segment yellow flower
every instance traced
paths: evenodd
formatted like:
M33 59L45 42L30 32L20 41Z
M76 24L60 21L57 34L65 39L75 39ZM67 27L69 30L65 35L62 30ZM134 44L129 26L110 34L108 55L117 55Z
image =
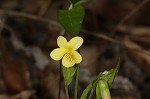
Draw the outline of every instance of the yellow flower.
M66 38L62 37L64 36L59 36L57 40L57 45L58 43L59 48L54 49L50 54L50 57L55 60L61 60L62 58L62 62L63 66L68 67L66 68L74 66L76 62L76 64L77 64L81 62L82 61L82 57L76 50L82 45L83 41L83 40L82 38L78 36L73 38L69 41L67 42Z

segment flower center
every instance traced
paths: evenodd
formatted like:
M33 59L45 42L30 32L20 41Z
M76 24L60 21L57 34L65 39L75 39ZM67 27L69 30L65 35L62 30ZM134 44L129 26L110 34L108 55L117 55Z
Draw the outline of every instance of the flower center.
M73 54L69 51L65 56L69 62L73 61Z

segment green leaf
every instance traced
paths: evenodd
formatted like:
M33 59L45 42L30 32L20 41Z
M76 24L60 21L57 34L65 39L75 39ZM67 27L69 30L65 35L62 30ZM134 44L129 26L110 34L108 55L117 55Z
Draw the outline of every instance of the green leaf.
M83 92L81 98L79 99L87 99L87 97L90 91L90 95L91 97L96 87L96 99L100 99L101 96L102 98L103 99L107 99L103 97L109 96L108 97L108 99L110 99L110 95L109 88L111 85L115 77L118 72L120 65L120 59L117 64L116 68L112 69L108 71L104 71L104 72L99 74L98 78L90 83Z
M58 19L60 23L64 28L69 35L73 37L78 35L80 31L82 22L84 17L84 12L85 14L84 9L82 6L77 6L75 7L71 8L73 9L67 10L59 10L57 14L58 15Z
M63 68L63 74L66 87L67 86L71 83L76 72L77 68L78 67L74 66L69 68L67 68L63 66L62 70Z
M99 74L99 78L104 80L107 81L107 82L109 86L110 87L114 80L116 75L117 75L120 65L120 59L117 64L116 68L112 69L108 71L104 71L104 72Z
M97 85L96 88L96 99L100 99L101 98L101 94L100 90L101 90L99 85Z
M94 83L95 85L96 80L95 80L91 82L86 88L83 92L80 99L87 99L88 93L92 90L93 86Z

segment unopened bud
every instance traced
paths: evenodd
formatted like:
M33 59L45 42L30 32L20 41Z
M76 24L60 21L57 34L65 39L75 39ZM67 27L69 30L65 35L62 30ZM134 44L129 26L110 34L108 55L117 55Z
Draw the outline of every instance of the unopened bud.
M100 92L102 99L111 99L110 91L109 90L108 83L106 81L102 80L100 80L98 84L99 88L100 88Z

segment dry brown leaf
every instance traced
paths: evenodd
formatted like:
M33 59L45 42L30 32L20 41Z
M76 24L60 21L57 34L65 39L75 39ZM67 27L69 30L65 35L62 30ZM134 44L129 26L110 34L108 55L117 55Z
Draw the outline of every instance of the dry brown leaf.
M141 36L150 37L150 27L147 27L135 26L121 25L118 27L118 30L124 32L128 32L133 35L136 36Z
M29 66L24 62L18 59L13 59L11 55L7 53L3 52L3 57L1 62L2 74L3 77L2 77L4 81L4 83L7 89L5 90L8 90L8 93L16 93L21 91L24 90L31 88L31 81L29 75L30 75L28 69Z
M128 52L131 57L139 63L143 64L145 66L146 70L148 70L149 72L150 68L150 55L148 55L144 53L136 51L130 50ZM123 42L124 44L130 48L138 49L142 49L142 47L136 43L128 39L124 39Z
M30 98L34 93L34 91L30 90L25 90L27 91L23 91L15 95L8 95L4 94L0 95L0 99L30 99Z
M30 97L36 92L32 90L25 90L27 91L23 91L18 94L16 94L16 95L11 97L11 99L30 99Z

